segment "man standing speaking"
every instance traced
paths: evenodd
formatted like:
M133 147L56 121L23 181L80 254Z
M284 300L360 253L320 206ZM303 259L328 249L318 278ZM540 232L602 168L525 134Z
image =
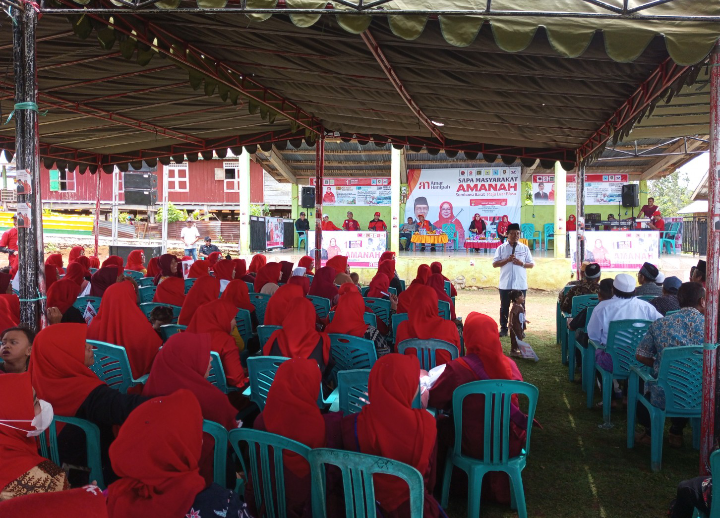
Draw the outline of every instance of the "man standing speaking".
M493 268L501 268L499 286L501 303L500 314L500 337L508 336L508 318L510 302L510 290L521 290L525 294L528 287L526 269L533 268L534 264L529 247L519 242L521 232L519 224L513 223L508 226L508 239L496 249L493 264Z

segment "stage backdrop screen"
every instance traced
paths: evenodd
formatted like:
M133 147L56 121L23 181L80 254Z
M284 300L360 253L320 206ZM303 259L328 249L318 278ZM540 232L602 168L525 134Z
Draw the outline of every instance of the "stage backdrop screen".
M639 271L644 262L658 264L659 250L659 231L631 231L619 230L617 231L585 231L585 260L598 263L604 271ZM569 232L570 251L572 260L571 270L575 270L577 242L576 232Z
M414 169L408 171L408 195L404 223L409 216L416 220L419 214L424 214L427 220L440 230L443 223L455 223L461 247L469 233L470 221L477 212L488 225L488 229L494 233L498 220L507 215L510 222L520 223L522 190L520 167L489 167L477 169Z
M374 268L378 266L379 258L386 249L387 233L362 231L357 232L337 231L322 231L322 249L321 256L323 264L329 259L337 255L348 256L348 266L358 268ZM314 258L315 231L308 231L309 255Z
M377 178L324 178L322 187L323 199L323 205L332 206L389 206L391 202L390 178L384 177ZM310 186L315 185L315 178L310 178Z
M277 248L284 248L284 226L282 218L277 218L265 217L266 229L266 249Z

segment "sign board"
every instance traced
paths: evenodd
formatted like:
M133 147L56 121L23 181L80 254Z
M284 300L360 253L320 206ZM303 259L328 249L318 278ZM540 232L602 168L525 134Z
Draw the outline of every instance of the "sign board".
M19 195L27 195L32 194L32 189L31 176L29 171L24 169L23 170L17 169L16 174L15 181L17 193Z
M533 203L536 205L554 205L555 199L554 182L555 174L532 174L532 185ZM566 204L575 206L577 197L576 184L576 174L566 174Z
M323 262L337 255L348 256L348 266L359 268L376 268L382 253L386 251L387 232L368 232L360 231L356 232L340 231L322 231L322 250L321 255ZM308 255L314 257L312 246L315 242L315 231L308 231L308 241L311 249Z
M585 260L598 263L604 271L639 271L644 262L658 264L659 254L659 231L622 231L585 231ZM572 260L571 270L575 272L577 253L576 255L577 243L576 232L569 232L570 252Z
M389 206L391 202L390 178L384 177L380 178L327 178L323 179L322 191L323 195L323 205L330 206ZM315 178L310 178L310 186L315 185Z
M282 218L277 218L265 217L266 229L266 249L275 248L284 248L284 224Z
M629 178L627 174L587 174L585 177L585 205L620 205L622 197L622 185L629 183Z

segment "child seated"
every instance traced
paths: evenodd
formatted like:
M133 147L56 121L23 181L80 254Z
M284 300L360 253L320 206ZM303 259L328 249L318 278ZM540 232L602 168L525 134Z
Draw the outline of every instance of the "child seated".
M525 306L524 308L525 298L523 292L518 290L512 290L510 293L510 299L513 304L510 314L510 326L511 350L510 355L514 357L521 357L521 353L517 341L524 340L527 321L525 319Z
M358 287L358 290L360 288L359 281L359 277L358 273L354 272L350 273L350 278L351 278L353 283Z
M150 313L150 322L157 333L160 334L160 327L164 325L173 324L173 312L171 308L166 306L159 306L152 309Z

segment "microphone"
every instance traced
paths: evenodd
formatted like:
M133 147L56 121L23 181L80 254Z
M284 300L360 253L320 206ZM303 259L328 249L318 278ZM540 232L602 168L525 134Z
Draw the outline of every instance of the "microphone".
M515 251L517 243L513 243L512 246L512 255L516 254L515 253Z

